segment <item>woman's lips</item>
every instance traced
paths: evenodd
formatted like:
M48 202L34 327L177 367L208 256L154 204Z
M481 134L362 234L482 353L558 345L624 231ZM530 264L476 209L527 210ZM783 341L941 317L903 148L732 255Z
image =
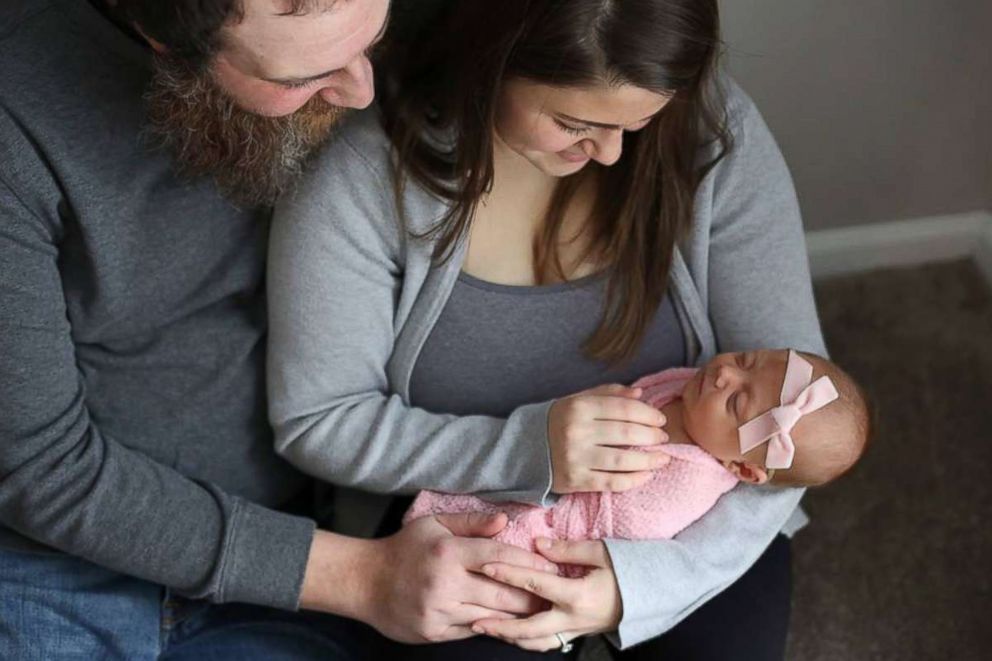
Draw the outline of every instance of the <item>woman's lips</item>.
M573 163L577 163L584 162L589 160L588 156L582 153L571 153L567 151L562 151L557 154L564 160Z

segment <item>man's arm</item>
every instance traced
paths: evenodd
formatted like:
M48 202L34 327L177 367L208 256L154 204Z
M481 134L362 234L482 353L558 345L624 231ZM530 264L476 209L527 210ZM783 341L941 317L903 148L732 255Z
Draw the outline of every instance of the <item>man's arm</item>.
M166 585L185 595L219 601L242 601L296 609L313 530L313 522L269 510L187 478L171 468L127 447L125 439L109 439L89 413L85 386L77 367L58 265L58 229L56 222L30 207L4 177L0 176L0 523L32 539L122 573Z

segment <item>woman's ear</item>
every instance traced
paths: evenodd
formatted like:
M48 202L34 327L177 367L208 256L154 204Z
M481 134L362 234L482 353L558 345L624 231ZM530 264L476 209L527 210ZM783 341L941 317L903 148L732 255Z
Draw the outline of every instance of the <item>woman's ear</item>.
M722 461L725 468L733 474L740 480L752 484L758 485L766 483L770 478L770 472L766 468L748 462L732 461Z

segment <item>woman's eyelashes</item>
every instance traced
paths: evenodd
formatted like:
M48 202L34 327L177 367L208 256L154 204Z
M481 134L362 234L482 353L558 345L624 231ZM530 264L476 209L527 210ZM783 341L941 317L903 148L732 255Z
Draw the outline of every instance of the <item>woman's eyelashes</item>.
M559 128L567 133L574 135L581 136L588 132L589 129L586 127L574 127L564 123L558 119L554 119L554 121Z

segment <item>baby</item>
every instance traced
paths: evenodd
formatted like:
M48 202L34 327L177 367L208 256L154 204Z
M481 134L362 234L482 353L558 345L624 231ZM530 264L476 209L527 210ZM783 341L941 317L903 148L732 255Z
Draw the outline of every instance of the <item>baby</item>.
M421 491L403 521L445 512L506 512L510 522L494 539L532 550L537 537L556 539L663 539L672 537L711 509L720 497L740 481L778 486L813 486L825 484L847 471L860 458L871 434L869 407L858 385L835 364L816 356L788 350L761 350L717 355L704 368L673 368L642 378L632 386L643 390L642 400L663 411L670 442L648 449L668 454L672 459L643 485L626 492L567 493L548 509L516 503L493 504L471 496Z

